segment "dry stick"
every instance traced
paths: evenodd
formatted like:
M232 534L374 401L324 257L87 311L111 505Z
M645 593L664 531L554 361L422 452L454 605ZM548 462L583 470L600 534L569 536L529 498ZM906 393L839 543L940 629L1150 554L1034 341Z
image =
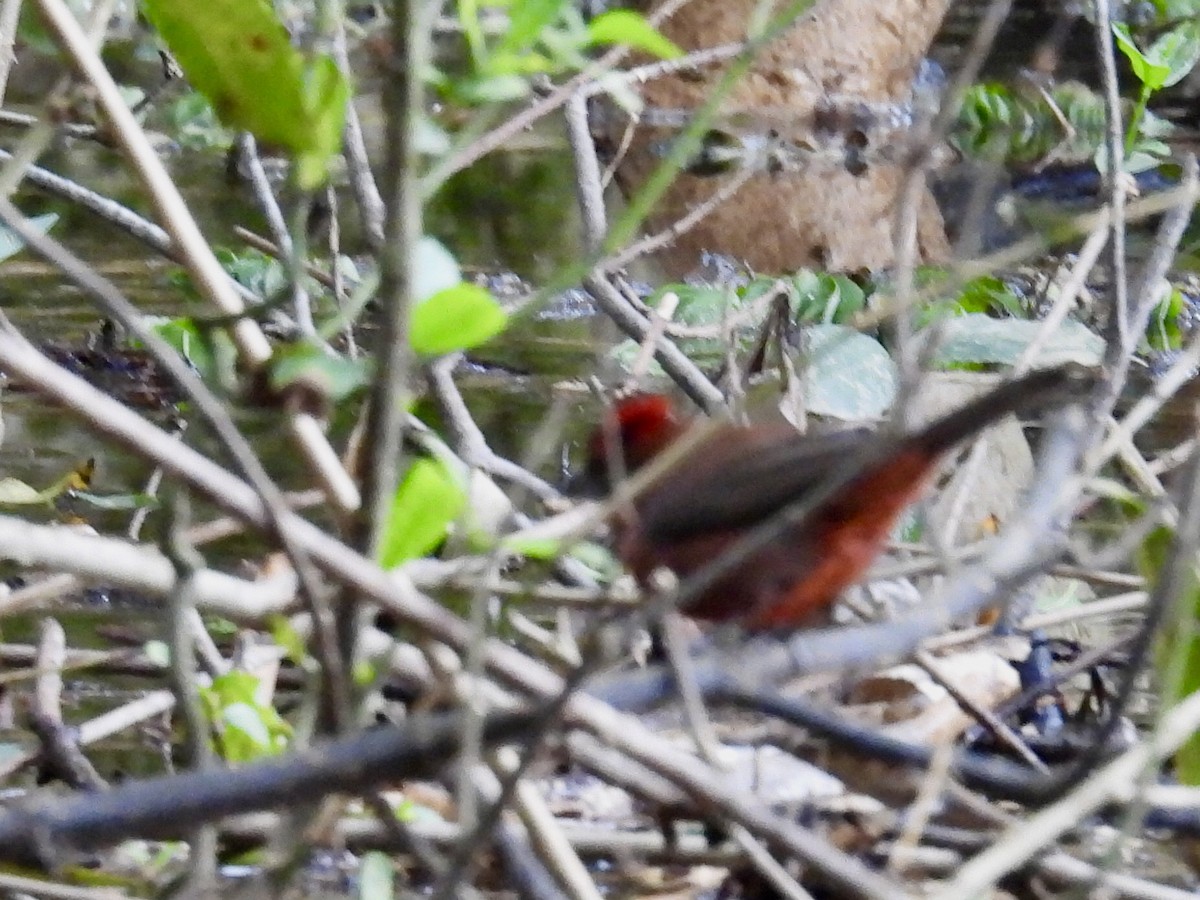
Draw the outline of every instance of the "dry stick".
M673 342L664 339L657 342L656 357L667 373L701 409L710 414L716 414L724 409L724 399L720 392ZM596 270L585 279L584 286L596 300L601 309L615 322L622 331L635 340L641 341L649 334L652 326L615 288L603 272Z
M403 437L414 362L408 333L416 275L416 247L423 229L416 135L423 116L423 79L429 38L423 13L426 6L413 0L395 0L392 6L392 51L388 59L395 62L394 71L387 71L383 92L387 154L383 190L385 213L383 240L379 255L380 283L377 296L382 308L377 371L371 386L365 417L364 442L360 457L366 465L363 471L364 515L353 532L355 542L372 558L376 558L385 533L387 518L403 467ZM338 615L339 642L345 659L352 659L359 623L359 607L353 598L345 597Z
M632 858L651 863L686 865L703 864L732 869L742 861L742 856L727 845L712 846L703 835L685 833L667 841L660 831L624 832L577 822L559 822L559 828L578 854L590 859ZM1100 872L1096 868L1061 851L1051 851L1034 863L1048 877L1090 887L1103 886L1130 900L1194 900L1195 893L1149 882L1137 877ZM371 850L404 850L388 838L377 824L360 819L345 819L338 823L334 838L356 852ZM268 813L242 815L227 821L222 833L242 842L253 841L262 842L278 831L278 816ZM438 845L448 845L458 839L458 830L452 823L438 822L413 823L414 830ZM1195 798L1184 796L1175 801L1184 806L1195 806Z
M58 76L53 85L43 96L42 103L45 114L41 121L35 122L18 140L14 146L8 162L0 173L0 196L10 197L17 191L25 170L42 155L53 140L56 132L56 109L69 105L68 97L75 87L70 77L64 74ZM92 5L86 19L86 30L85 39L99 51L108 35L108 25L113 12L113 3L109 0Z
M690 757L627 716L586 695L575 694L567 703L568 721L585 728L704 799L717 814L746 825L750 832L809 864L843 886L849 896L874 900L898 900L896 886L800 827L782 819L735 791L726 789L710 768ZM179 444L112 399L54 365L25 342L0 331L0 368L63 404L96 429L158 464L228 511L261 528L267 527L267 513L254 490L193 449ZM280 519L281 530L326 571L377 602L406 622L457 648L467 648L473 636L462 620L415 591L402 575L383 573L376 565L289 510ZM493 676L537 697L554 697L561 688L561 678L497 640L486 642L486 663Z
M42 748L34 755L42 761L44 773L61 779L73 788L89 791L105 790L107 784L81 750L76 735L67 728L62 718L61 701L63 681L61 672L66 650L65 635L60 624L52 619L45 619L41 623L37 665L39 670L31 710L31 721Z
M230 330L245 365L255 371L271 357L271 346L255 322L244 317L245 307L190 214L186 204L127 105L95 48L91 44L63 0L37 0L44 20L81 76L90 83L118 142L140 176L198 289L226 314L239 317ZM333 502L340 509L353 510L360 504L357 488L341 466L316 421L307 413L296 413L289 417L289 426L302 454Z
M256 141L250 133L244 132L237 137L237 150L249 176L251 190L266 221L276 246L280 251L280 260L289 279L295 318L299 332L305 339L316 336L309 295L300 276L303 262L290 234L281 208L272 190L271 185L259 155Z
M171 596L165 631L170 649L170 682L176 697L176 707L182 712L185 729L185 750L189 767L200 771L213 769L216 756L210 743L209 725L200 699L195 652L191 625L196 615L196 579L204 567L203 557L182 535L190 522L191 504L186 490L174 491L168 501L169 513L164 543L175 571L178 588ZM188 836L189 852L188 857L187 892L202 896L217 889L218 832L210 823L196 826Z
M165 169L121 96L115 83L69 9L61 0L36 0L45 22L80 75L93 86L97 99L109 120L115 136L149 191L162 219L176 244L186 256L184 262L200 290L228 315L242 315L244 306L228 287L228 280ZM258 366L271 355L270 345L254 323L243 319L233 329L234 337L246 362Z
M952 742L941 741L933 749L929 765L913 801L909 806L904 817L903 827L895 842L892 853L888 853L887 871L897 875L903 874L908 867L903 857L905 852L913 850L918 846L923 832L942 803L942 796L951 778L951 768L954 758Z
M906 161L894 216L895 241L897 245L895 302L899 311L916 310L915 277L918 209L933 146L943 141L955 122L965 92L974 81L1008 13L1012 0L990 0L986 13L980 22L963 61L943 96L937 113L920 142L910 150L910 159ZM931 353L934 348L932 341L922 349L915 345L911 319L898 314L893 321L901 370L899 390L893 410L893 421L903 424L906 420L912 393L918 383L922 353ZM945 547L939 549L945 555Z
M1143 590L1093 601L1068 609L1031 615L1021 620L1016 627L1023 631L1049 628L1090 618L1108 618L1117 613L1136 612L1144 608L1147 596ZM921 644L922 648L929 651L940 651L994 636L996 630L989 626L973 626L969 628L930 638Z
M1168 211L1159 227L1154 251L1145 265L1137 298L1122 327L1132 326L1142 332L1153 304L1154 288L1167 271L1188 221L1197 196L1198 184L1198 166L1194 156L1189 156L1184 163L1183 201ZM1059 783L1059 790L1064 789L1089 771L1099 761L1110 738L1119 727L1123 711L1134 695L1137 672L1148 657L1156 628L1165 612L1163 605L1165 595L1160 589L1161 585L1152 592L1145 617L1130 650L1131 664L1115 698L1109 715L1096 730L1093 742L1085 752L1072 763L1071 770ZM1107 367L1113 375L1107 396L1099 397L1095 410L1106 416L1115 403L1116 393L1126 374L1131 359L1124 357L1117 358L1111 351L1111 341L1106 357ZM1200 457L1196 457L1194 476L1200 486ZM1189 507L1189 515L1200 517L1200 513ZM1135 348L1132 344L1125 348L1131 354Z
M1096 866L1077 859L1065 851L1049 850L1032 862L1032 866L1042 875L1057 884L1063 884L1093 892L1099 891L1100 895L1127 898L1131 900L1184 900L1193 894L1185 891L1155 883L1142 878L1104 871ZM970 808L981 820L1003 828L1012 827L1019 821L1017 817L1006 813L993 804L984 804L972 801ZM985 848L993 842L990 835L981 834L973 841L952 841L951 846L967 851ZM971 795L953 785L950 790L962 799L971 801ZM957 862L952 868L957 869L961 863Z
M97 650L67 649L63 672L79 672L85 670L96 670L117 674L158 679L164 674L165 666L151 660L145 653L133 649L111 650ZM37 676L36 659L36 648L26 644L0 643L0 662L8 669L0 674L0 686L31 680Z
M130 896L125 890L112 888L91 888L60 884L39 879L4 873L0 873L0 889L18 894L50 900L129 900Z
M18 591L0 601L0 615L11 615L55 595L78 588L85 581L115 584L155 596L166 596L176 585L175 571L167 557L155 548L136 545L121 539L80 533L56 525L37 525L16 517L0 515L0 557L39 568L72 573L70 579L56 579ZM260 582L252 582L214 570L208 569L196 574L197 603L205 609L240 621L261 622L271 614L284 611L294 604L296 581L294 573L284 573Z
M1104 441L1089 454L1086 467L1088 472L1096 472L1122 447L1132 441L1132 436L1153 418L1168 400L1176 394L1180 388L1195 377L1195 369L1200 363L1200 335L1196 335L1173 360L1168 371L1155 380L1126 414L1117 427L1110 430Z
M518 464L496 454L487 443L487 439L472 418L464 400L453 380L452 373L459 360L457 354L435 361L429 368L430 384L447 419L454 438L455 450L468 467L477 468L518 485L542 500L561 498L561 493L555 487Z
M166 689L147 693L138 699L85 722L77 728L77 741L80 746L88 746L122 731L138 723L171 710L175 701L174 694ZM0 780L6 779L16 772L37 760L39 752L35 750L20 753L5 759L0 765Z
M513 807L528 831L531 841L562 883L568 887L571 896L583 900L600 900L601 896L590 874L581 861L560 827L560 822L551 813L541 792L525 778L518 782L513 795ZM496 752L494 765L503 772L512 772L519 767L519 759L510 748L502 748ZM494 790L488 792L499 795L499 785L496 781Z
M1113 13L1109 0L1095 0L1093 25L1096 53L1101 72L1106 125L1104 146L1107 152L1105 175L1105 186L1108 197L1110 239L1108 247L1110 305L1107 332L1106 362L1111 370L1123 373L1136 348L1141 332L1132 319L1129 303L1125 261L1126 220L1124 214L1127 188L1124 178L1125 147L1115 49L1112 35Z
M983 275L993 274L998 269L1011 268L1047 250L1050 246L1044 237L1034 235L1017 241L1001 249L974 259L959 262L955 267L956 283ZM1194 195L1194 191L1186 186L1178 186L1125 204L1126 222L1142 221L1177 207L1187 197ZM884 302L880 303L870 311L858 314L850 324L861 331L873 328L901 313L904 308L897 302ZM1072 217L1068 222L1073 234L1090 233L1098 223L1107 220L1110 209L1106 206L1098 210L1082 213ZM944 296L950 279L944 278L932 282L915 293L912 301L919 304Z
M0 113L0 123L27 129L38 126L41 122L38 116L23 113L19 113L9 109L2 109ZM57 124L56 128L62 134L68 137L87 140L96 138L98 129L95 125L65 122Z
M1024 372L1037 360L1042 350L1065 320L1108 240L1109 232L1106 222L1098 224L1089 235L1077 256L1076 262L1067 281L1061 288L1050 311L1042 319L1042 324L1037 333L1018 358L1013 368L1016 375Z
M383 245L384 222L386 213L383 200L370 167L361 124L355 104L349 101L346 107L346 117L343 135L343 152L346 160L349 179L368 245L374 253L378 253ZM348 80L353 76L349 59L344 15L337 15L335 19L332 52L339 68Z
M583 96L576 95L568 100L565 109L568 138L575 170L575 189L580 210L583 232L583 248L589 254L600 252L607 230L607 225L600 169L588 122L587 100Z
M943 687L954 701L966 712L972 716L1000 742L1009 748L1037 771L1046 774L1050 770L1018 734L991 711L963 692L944 671L939 661L926 650L919 650L914 656L915 662L937 683Z

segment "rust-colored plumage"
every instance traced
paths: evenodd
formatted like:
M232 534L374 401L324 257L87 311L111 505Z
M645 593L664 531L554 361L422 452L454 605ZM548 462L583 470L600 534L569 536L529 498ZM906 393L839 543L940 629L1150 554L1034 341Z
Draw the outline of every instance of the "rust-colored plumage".
M902 437L859 430L805 437L784 423L755 427L717 426L613 519L617 552L643 584L657 567L667 567L684 579L705 569L757 527L781 515L787 518L767 538L684 604L686 614L705 620L737 620L754 629L791 628L820 623L842 591L860 579L882 548L899 514L919 496L944 453L1009 413L1022 413L1079 398L1093 378L1074 366L1037 371L1007 383L926 426ZM634 472L686 433L690 424L675 413L667 397L640 394L617 405L611 427L597 429L589 445L587 480L603 482L615 458Z

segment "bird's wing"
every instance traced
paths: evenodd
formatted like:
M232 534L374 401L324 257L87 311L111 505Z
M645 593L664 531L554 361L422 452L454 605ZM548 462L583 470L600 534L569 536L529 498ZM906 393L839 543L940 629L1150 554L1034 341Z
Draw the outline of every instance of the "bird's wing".
M649 488L637 505L642 529L650 540L677 541L704 534L748 527L760 523L784 507L798 503L829 478L848 475L844 467L872 457L868 451L877 438L870 430L858 429L816 436L774 431L766 434L750 431L722 432L680 461L678 467Z

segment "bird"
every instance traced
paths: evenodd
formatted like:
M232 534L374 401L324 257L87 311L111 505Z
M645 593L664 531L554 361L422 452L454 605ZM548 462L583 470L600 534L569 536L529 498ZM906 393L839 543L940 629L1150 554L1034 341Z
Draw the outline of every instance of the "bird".
M922 495L943 457L954 447L1009 414L1025 414L1082 400L1097 380L1086 367L1070 364L1034 371L1004 383L929 424L905 434L857 429L806 436L785 422L744 426L724 422L705 429L672 465L652 479L630 502L616 502L610 518L616 553L643 586L650 586L659 568L670 569L684 584L682 611L691 618L714 622L737 622L754 631L806 628L828 623L832 606L846 588L858 582L881 551L899 515ZM611 417L590 435L585 466L577 475L576 486L596 491L610 489L614 468L636 473L689 434L694 424L663 394L633 394L615 405ZM707 572L712 578L688 592L686 579ZM713 574L713 563L732 553L727 566Z

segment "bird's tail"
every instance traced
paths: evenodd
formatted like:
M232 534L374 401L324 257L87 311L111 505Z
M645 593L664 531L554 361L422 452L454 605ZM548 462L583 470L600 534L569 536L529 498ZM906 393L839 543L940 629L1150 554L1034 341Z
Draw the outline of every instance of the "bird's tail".
M1051 368L1037 370L1006 382L967 403L963 406L914 433L908 441L911 445L925 449L932 455L938 455L988 425L1011 413L1021 414L1082 401L1097 384L1097 373L1081 365L1067 364Z

